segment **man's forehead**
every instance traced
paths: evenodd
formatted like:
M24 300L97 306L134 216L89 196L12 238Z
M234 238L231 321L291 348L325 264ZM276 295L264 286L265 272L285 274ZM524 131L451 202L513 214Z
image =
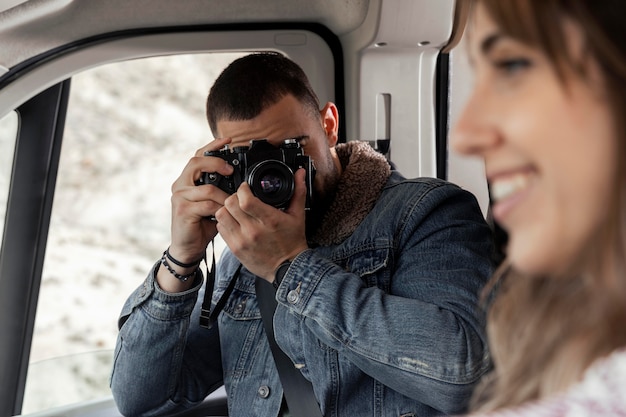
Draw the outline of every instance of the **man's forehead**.
M266 123L251 121L226 121L218 123L218 133L220 137L231 138L233 142L247 142L254 139L264 139L277 140L295 136L299 136L303 134L302 129L292 125L288 121L271 123Z
M241 145L246 145L250 140L257 139L267 139L271 142L281 142L286 139L291 138L299 138L312 135L317 122L312 119L310 115L301 110L297 111L293 107L285 105L271 108L263 112L257 117L247 120L221 120L217 122L217 133L219 137L226 138L231 138L232 142Z

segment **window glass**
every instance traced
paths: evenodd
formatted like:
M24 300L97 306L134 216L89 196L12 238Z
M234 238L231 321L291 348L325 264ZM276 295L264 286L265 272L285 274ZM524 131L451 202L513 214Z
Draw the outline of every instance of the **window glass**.
M170 217L170 187L190 157L212 138L204 113L207 93L215 78L239 54L222 53L151 58L106 65L72 77L70 97L37 311L23 410L25 414L61 405L110 397L109 381L114 347L117 335L117 318L125 299L140 284L169 243Z
M4 223L6 212L6 207L13 160L18 128L18 118L16 112L11 112L0 119L0 222L0 241L1 243L4 230Z

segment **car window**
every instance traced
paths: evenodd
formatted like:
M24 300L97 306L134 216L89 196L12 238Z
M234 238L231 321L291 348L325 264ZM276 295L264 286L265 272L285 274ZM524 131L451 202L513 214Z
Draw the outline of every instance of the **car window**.
M204 105L209 88L223 67L241 54L215 53L148 58L106 65L75 75L72 79L66 122L39 297L23 407L23 415L70 403L88 401L110 396L109 379L117 330L117 317L127 296L143 281L148 271L169 243L170 207L170 187L189 158L212 137L205 118ZM13 154L3 149L11 146L11 123L3 120L0 143L0 157ZM0 199L6 199L5 182L0 182ZM9 164L2 160L0 170L4 171Z
M4 222L6 214L6 206L9 189L10 178L12 169L12 162L18 129L18 118L16 112L10 112L0 120L0 219L2 222L0 225L0 241L1 243L4 230Z

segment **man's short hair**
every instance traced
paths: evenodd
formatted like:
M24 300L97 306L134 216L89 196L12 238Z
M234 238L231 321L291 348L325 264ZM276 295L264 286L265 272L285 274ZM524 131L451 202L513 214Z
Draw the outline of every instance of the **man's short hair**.
M294 62L278 53L272 52L263 52L248 55L233 61L219 76L210 90L207 101L206 109L208 122L213 134L217 136L217 122L221 120L249 120L257 116L265 109L276 103L288 94L292 95L314 114L319 115L319 100L314 92L304 71Z

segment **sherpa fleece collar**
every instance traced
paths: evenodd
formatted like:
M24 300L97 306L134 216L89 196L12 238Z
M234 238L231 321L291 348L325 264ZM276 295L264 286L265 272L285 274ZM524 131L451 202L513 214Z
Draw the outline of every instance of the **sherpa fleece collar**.
M342 167L342 172L334 200L331 204L319 228L313 237L312 242L324 246L338 244L350 236L374 206L391 173L390 165L384 156L372 148L367 142L357 141L336 145L336 151Z

